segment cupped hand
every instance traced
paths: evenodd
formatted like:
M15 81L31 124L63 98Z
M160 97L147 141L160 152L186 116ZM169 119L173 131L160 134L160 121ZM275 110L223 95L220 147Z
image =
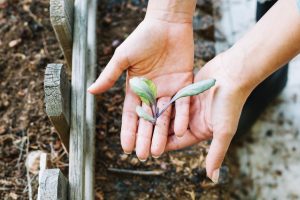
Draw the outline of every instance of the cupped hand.
M112 87L123 71L127 70L126 95L123 110L121 134L121 141L122 147L125 153L131 153L135 148L138 158L143 161L146 160L151 153L153 157L158 157L164 152L167 140L171 109L170 107L163 115L158 118L155 127L150 123L143 119L139 119L135 111L137 105L141 105L147 109L151 114L151 110L146 105L142 105L141 101L131 90L128 85L129 79L137 76L151 79L157 85L158 107L162 108L178 90L192 83L193 78L192 74L193 64L194 50L192 22L170 22L159 19L154 19L149 17L142 21L136 29L116 50L113 56L97 80L88 90L94 94L102 93ZM190 98L184 98L176 101L175 134L178 136L182 136L188 127Z
M229 64L230 62L225 55L221 54L205 65L198 73L195 78L195 82L205 79L212 78L216 78L216 85L209 90L197 96L191 97L190 118L189 128L183 137L179 138L174 135L169 135L166 151L179 149L187 147L202 141L212 139L208 154L206 160L206 164L207 176L211 178L214 182L217 182L219 177L219 170L231 141L236 131L241 111L244 104L251 90L239 84L239 80L243 78L243 75L234 70L234 65Z

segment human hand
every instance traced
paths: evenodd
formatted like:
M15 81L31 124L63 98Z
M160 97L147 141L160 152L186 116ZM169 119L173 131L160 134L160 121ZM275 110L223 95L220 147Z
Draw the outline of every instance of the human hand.
M246 100L252 89L252 88L238 80L243 79L243 75L235 73L235 66L230 58L229 59L225 53L218 56L204 66L198 73L195 78L195 82L209 78L216 78L216 84L214 87L200 95L192 97L191 101L190 116L189 130L185 133L183 137L179 138L174 135L169 135L166 151L180 149L207 140L212 139L209 151L206 160L206 164L207 176L211 178L214 182L218 182L219 171L227 150L236 131L241 111Z
M166 144L170 119L171 107L157 120L155 127L149 122L143 119L139 119L135 111L137 105L142 104L139 98L133 93L128 85L129 79L136 76L141 76L152 80L157 86L158 107L160 108L167 104L173 95L181 88L192 83L192 75L194 51L192 20L192 11L187 18L187 14L176 14L161 10L155 10L155 5L149 5L146 17L136 29L116 50L112 58L99 77L93 85L89 88L89 92L96 94L101 93L112 87L123 71L127 70L127 74L126 95L123 110L121 134L121 144L124 152L131 153L136 147L136 153L139 159L143 161L147 159L150 153L155 157L159 157L164 151ZM188 126L189 106L189 97L176 101L175 134L178 136L182 136ZM143 105L146 110L147 106Z
M244 104L251 91L262 81L286 63L300 52L300 45L294 45L300 43L300 26L299 13L295 1L290 0L286 1L278 1L253 28L248 31L233 47L215 58L204 67L198 74L194 80L197 81L207 78L216 78L216 86L208 91L196 97L192 97L189 130L182 138L177 138L172 134L168 139L166 150L173 150L183 148L204 140L213 139L206 160L207 175L215 182L218 180L219 169L229 146L230 142L236 131L241 111ZM287 12L282 13L282 9ZM276 26L272 25L276 22Z

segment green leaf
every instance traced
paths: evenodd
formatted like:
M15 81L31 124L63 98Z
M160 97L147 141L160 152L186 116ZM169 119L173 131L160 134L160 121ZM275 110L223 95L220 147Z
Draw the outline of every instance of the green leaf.
M152 123L155 123L155 119L144 110L141 106L137 106L136 108L136 112L140 118L142 118Z
M148 86L151 91L152 94L156 99L157 95L157 90L156 86L153 81L143 78L145 82Z
M156 97L157 93L155 84L152 81L145 78L136 77L131 79L130 78L129 84L134 93L138 95L142 101L148 105L154 105L156 101Z
M184 97L197 95L209 89L213 86L215 85L216 80L214 79L207 79L187 86L182 89L176 93L176 95L171 99L171 103L175 102L178 99Z

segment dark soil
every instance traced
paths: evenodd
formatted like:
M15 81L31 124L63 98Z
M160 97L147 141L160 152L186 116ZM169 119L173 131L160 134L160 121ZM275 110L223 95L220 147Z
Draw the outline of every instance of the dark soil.
M53 167L59 167L67 174L68 157L63 149L60 141L45 112L44 103L43 82L45 66L49 63L63 63L64 60L51 26L49 18L49 0L0 0L0 199L28 199L32 188L32 198L36 198L38 184L38 167L36 163L25 166L25 161L37 161L34 156L43 151L49 153ZM114 88L102 95L97 97L98 105L96 131L96 187L96 199L228 199L228 168L224 167L222 171L224 176L220 185L214 185L205 177L204 164L204 159L207 152L207 144L200 144L183 151L168 153L156 160L152 158L142 164L134 155L128 156L123 154L120 145L119 136L121 121L122 106L124 97L124 74ZM98 27L98 75L109 60L117 46L124 40L143 18L145 11L146 2L136 0L131 2L114 0L115 1L101 1L99 6ZM199 0L195 20L195 66L202 65L214 56L214 45L212 7L211 2L207 0ZM143 170L162 173L158 176L146 176L115 173L108 168L127 169L138 171Z
M52 29L49 18L49 0L11 0L5 1L1 0L0 3L0 199L28 199L28 181L32 186L33 199L36 199L38 178L37 175L38 165L30 166L30 179L26 178L27 171L25 165L26 158L30 157L31 152L37 153L41 150L50 153L53 167L62 167L67 164L67 159L63 156L64 151L55 131L52 127L50 122L45 112L44 103L43 81L45 66L49 63L63 61L63 57Z

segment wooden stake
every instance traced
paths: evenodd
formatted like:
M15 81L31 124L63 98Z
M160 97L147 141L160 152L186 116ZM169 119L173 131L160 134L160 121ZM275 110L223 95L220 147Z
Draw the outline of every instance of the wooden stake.
M72 54L73 32L73 7L74 3L73 0L50 0L50 17L51 23L55 32L57 40L58 40L68 65L67 73L71 75L72 61Z
M86 129L86 86L87 52L87 21L89 0L75 0L74 5L74 29L73 52L72 68L71 95L71 117L70 140L69 167L69 198L73 200L83 200L85 192L85 167L86 145L86 136L87 138Z
M65 72L63 64L48 64L46 68L44 82L45 99L46 107L46 112L51 121L58 133L62 141L62 142L68 152L69 146L70 114L70 83Z
M94 175L95 143L95 99L94 95L88 93L86 99L86 124L87 128L86 143L85 166L85 199L94 199L95 195L94 190L94 179L95 179ZM97 50L96 29L97 7L97 0L90 0L88 11L88 35L87 39L88 51L88 56L87 79L87 86L91 85L94 81L96 77L97 55Z

